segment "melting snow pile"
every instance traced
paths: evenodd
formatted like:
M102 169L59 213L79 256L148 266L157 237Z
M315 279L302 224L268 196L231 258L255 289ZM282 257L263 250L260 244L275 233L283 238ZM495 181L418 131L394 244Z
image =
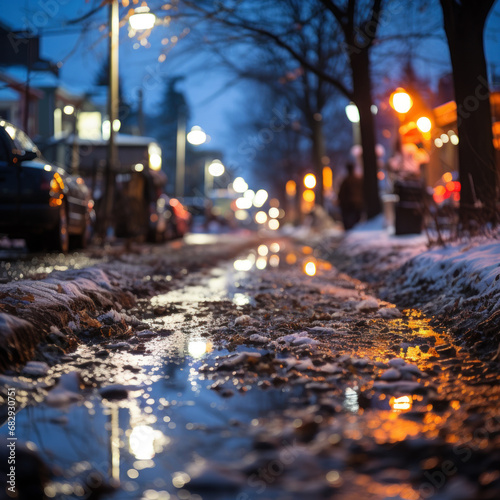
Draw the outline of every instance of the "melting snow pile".
M475 344L479 348L490 350L498 346L500 339L500 239L480 237L428 250L425 235L391 236L381 227L381 219L362 225L347 235L338 250L341 262L339 267L360 279L379 282L381 298L409 307L419 307L428 314L434 315L461 334L466 334L464 338L468 344Z

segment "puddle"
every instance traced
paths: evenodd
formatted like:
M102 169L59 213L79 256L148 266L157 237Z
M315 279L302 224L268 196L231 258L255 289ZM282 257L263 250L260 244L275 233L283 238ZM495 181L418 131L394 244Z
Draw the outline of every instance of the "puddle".
M207 387L212 383L199 374L200 365L219 355L228 353L223 351L207 353L211 343L193 339L186 344L190 356L171 357L162 361L160 365L143 366L140 395L116 402L105 401L95 392L88 395L85 400L66 409L55 409L42 404L21 410L16 417L16 433L23 441L35 444L44 461L63 473L45 490L48 498L82 498L88 491L89 474L99 473L102 477L119 480L121 487L119 494L108 498L130 499L145 498L168 498L177 493L181 482L178 477L197 456L229 464L242 458L241 449L248 449L250 445L249 428L254 420L285 407L290 396L289 389L263 391L246 387L243 394L234 389L232 398L225 398ZM8 430L5 425L0 431L0 435L6 436ZM227 498L219 493L212 498ZM181 487L189 491L189 483Z

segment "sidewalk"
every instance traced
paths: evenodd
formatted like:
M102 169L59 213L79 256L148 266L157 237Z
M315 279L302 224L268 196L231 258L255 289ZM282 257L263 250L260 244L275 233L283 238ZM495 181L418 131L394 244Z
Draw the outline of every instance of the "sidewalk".
M426 315L435 317L437 322L451 329L465 344L489 358L494 358L500 342L500 233L493 237L477 237L451 243L444 247L428 248L426 235L392 236L383 228L381 217L358 226L345 235L339 245L330 238L322 241L320 247L340 270L373 285L380 297L401 307L421 309Z

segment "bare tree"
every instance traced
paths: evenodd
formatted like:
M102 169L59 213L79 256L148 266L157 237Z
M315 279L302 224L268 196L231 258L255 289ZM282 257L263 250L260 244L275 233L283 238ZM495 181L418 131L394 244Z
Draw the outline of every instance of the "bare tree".
M222 1L216 2L184 0L183 4L192 12L203 15L210 22L230 28L232 41L235 33L246 33L254 43L272 43L289 54L306 70L314 74L323 82L330 85L358 106L361 119L360 125L364 168L364 193L367 217L371 218L380 212L380 204L377 179L377 166L375 150L375 128L371 111L372 99L371 93L370 54L378 29L383 0L349 0L345 2L326 0L318 0L311 2L302 2L298 0ZM312 33L321 34L315 37ZM318 122L312 126L318 127Z

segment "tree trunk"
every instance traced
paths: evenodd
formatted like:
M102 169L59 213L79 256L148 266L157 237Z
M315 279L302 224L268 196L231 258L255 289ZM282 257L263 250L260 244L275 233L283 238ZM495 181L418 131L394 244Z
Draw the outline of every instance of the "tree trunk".
M315 119L318 117L313 117L311 122L312 126L312 152L314 168L317 182L316 191L317 193L316 204L322 207L324 206L323 163L322 159L325 155L325 149L322 119Z
M455 12L453 16L445 16L445 28L449 44L453 73L455 96L457 104L457 119L459 142L459 173L461 185L460 220L466 228L474 219L480 223L497 221L496 206L498 179L498 169L495 163L495 156L492 132L492 122L483 37L484 22L475 19L468 9L464 8L459 12Z
M353 88L353 100L358 108L360 117L360 124L361 144L363 152L363 189L366 215L369 220L381 212L381 207L378 189L377 166L377 161L375 149L376 142L374 121L371 109L372 103L370 65L368 50L361 50L359 53L351 54L351 61Z

